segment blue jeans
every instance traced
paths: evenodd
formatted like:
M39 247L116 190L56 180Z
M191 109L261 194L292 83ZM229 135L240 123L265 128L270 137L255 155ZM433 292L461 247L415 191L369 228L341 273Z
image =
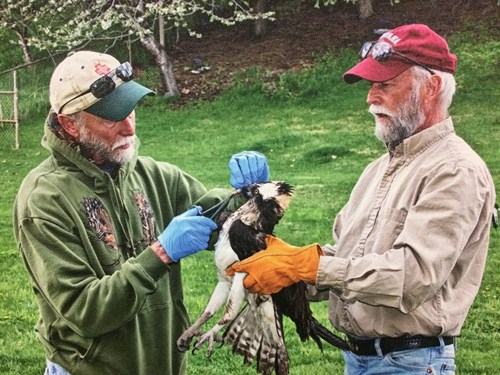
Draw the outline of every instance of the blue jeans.
M345 375L389 375L454 375L456 370L455 361L455 346L452 344L441 346L392 352L385 355L362 356L349 352L343 352L343 356L345 361Z
M44 374L45 375L72 375L68 372L63 368L57 364L52 362L47 359L46 362L46 368Z

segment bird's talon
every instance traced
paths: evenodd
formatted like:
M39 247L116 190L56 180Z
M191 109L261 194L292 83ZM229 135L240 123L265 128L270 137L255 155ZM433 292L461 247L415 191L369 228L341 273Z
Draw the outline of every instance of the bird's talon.
M199 350L202 344L203 343L198 340L195 340L193 344L193 348L192 352L194 355L194 352Z

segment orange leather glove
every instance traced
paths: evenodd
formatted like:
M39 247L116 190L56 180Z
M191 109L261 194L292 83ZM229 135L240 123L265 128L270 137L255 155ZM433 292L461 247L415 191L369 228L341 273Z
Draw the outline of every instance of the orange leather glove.
M242 261L235 263L227 269L227 274L232 277L235 272L243 272L248 274L244 280L244 285L251 293L266 294L273 294L278 292L282 289L300 281L304 281L314 283L316 279L319 263L319 257L323 254L319 244L313 244L302 247L296 247L289 244L276 237L269 235L266 240L267 248Z

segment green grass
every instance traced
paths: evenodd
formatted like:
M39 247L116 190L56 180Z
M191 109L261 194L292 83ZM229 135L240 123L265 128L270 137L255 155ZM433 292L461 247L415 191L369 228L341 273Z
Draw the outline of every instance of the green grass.
M239 83L213 103L202 103L179 110L171 110L161 97L147 99L137 111L137 133L141 140L141 153L174 163L196 176L209 187L229 187L228 157L235 152L252 149L262 151L268 156L272 178L286 180L296 187L296 195L285 217L277 228L277 235L297 245L313 242L325 243L331 241L331 225L334 216L348 199L349 193L366 164L385 151L373 135L373 120L366 110L367 84L345 85L339 77L355 60L355 53L347 51L336 55L328 54L319 59L314 69L284 76L277 80L269 79L266 73L254 68L240 77ZM12 235L11 208L18 186L27 172L48 155L40 145L42 126L47 108L47 82L51 72L48 68L23 78L21 110L22 122L21 149L16 151L5 145L0 149L0 187L4 197L0 202L0 345L0 374L41 374L44 367L43 351L32 332L37 318L37 308ZM498 186L500 182L500 168L498 146L500 142L498 61L500 48L499 43L488 39L471 44L472 36L458 35L450 42L459 56L458 91L452 109L456 130L486 161ZM500 303L500 278L497 271L500 265L500 231L492 231L490 252L483 284L463 329L457 360L460 374L498 374ZM327 346L322 354L312 342L300 343L293 331L293 326L286 322L288 348L292 362L291 375L343 373L343 363L338 350ZM201 312L217 280L210 253L206 252L184 260L183 265L187 308L193 319ZM227 347L222 347L207 360L203 352L189 358L189 374L256 374L253 367L238 367L242 362L242 358L233 356ZM314 311L319 320L328 325L326 303L313 304Z

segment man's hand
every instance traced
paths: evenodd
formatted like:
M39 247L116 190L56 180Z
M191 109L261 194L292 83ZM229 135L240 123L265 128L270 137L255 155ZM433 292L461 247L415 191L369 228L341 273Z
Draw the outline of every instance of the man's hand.
M205 249L208 247L211 232L217 229L217 224L209 218L200 215L201 207L195 207L174 218L163 232L158 239L168 256L172 261L177 262L181 259Z
M267 248L240 262L234 263L227 271L228 276L233 276L235 272L241 272L249 274L244 278L244 287L253 293L264 294L273 294L278 292L282 289L300 281L315 283L319 264L319 258L322 253L321 248L318 243L302 247L297 247L290 245L276 237L268 236L266 240Z
M235 189L239 189L245 186L253 183L269 181L269 169L266 157L262 154L254 151L245 151L240 153L233 155L230 160L228 165L231 173L230 182Z

